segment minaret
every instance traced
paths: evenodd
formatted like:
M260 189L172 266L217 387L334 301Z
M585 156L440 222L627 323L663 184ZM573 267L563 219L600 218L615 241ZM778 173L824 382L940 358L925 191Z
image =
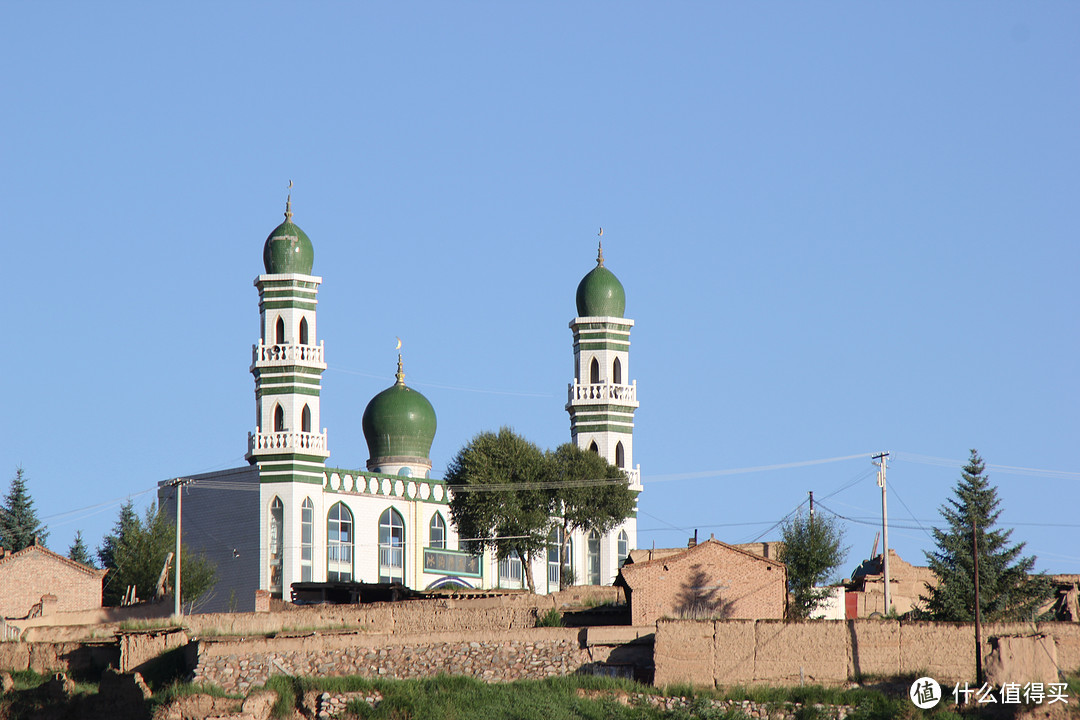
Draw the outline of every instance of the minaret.
M593 449L612 464L624 469L629 477L632 489L640 490L640 470L633 465L633 422L638 403L636 395L636 381L628 382L630 333L635 321L623 317L625 309L625 291L615 275L605 267L601 243L598 249L597 266L583 278L578 287L576 299L578 315L569 325L573 333L575 377L569 387L566 408L570 415L572 440L582 449Z
M634 414L638 407L636 381L628 381L630 333L635 321L625 318L625 291L615 275L605 267L601 243L598 247L597 266L582 279L577 289L576 301L578 316L569 323L574 338L574 381L569 384L566 408L570 416L572 441L581 449L594 451L626 472L631 490L642 491L640 467L633 464L633 438ZM575 539L577 571L577 581L589 584L611 584L629 551L637 547L636 513L603 537L579 537Z
M323 278L312 275L313 247L307 235L292 222L291 194L286 203L285 220L266 239L263 256L266 273L257 277L254 283L258 290L261 325L260 341L253 347L250 371L255 379L256 430L248 436L247 461L259 465L262 482L302 482L322 484L328 451L326 429L319 430L321 375L326 368L323 345L317 338L316 309L318 288Z

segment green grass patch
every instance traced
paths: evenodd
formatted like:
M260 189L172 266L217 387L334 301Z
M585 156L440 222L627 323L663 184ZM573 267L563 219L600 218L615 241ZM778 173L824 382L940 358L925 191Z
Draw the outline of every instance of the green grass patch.
M537 617L536 623L536 627L562 627L563 623L562 616L558 609L552 608L542 615Z

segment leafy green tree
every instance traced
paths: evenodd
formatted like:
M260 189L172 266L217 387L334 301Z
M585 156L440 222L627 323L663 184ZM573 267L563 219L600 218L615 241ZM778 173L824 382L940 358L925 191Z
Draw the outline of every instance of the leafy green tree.
M843 563L848 550L843 545L844 529L835 518L823 518L820 513L810 516L800 513L784 523L782 531L783 544L777 559L786 565L787 585L789 600L787 611L788 618L794 620L807 619L829 594L829 590L820 587L830 581L834 573Z
M973 448L954 491L955 496L939 509L948 527L944 529L933 528L937 550L926 552L928 564L938 578L938 585L921 598L925 607L924 615L933 620L972 622L975 616L973 535L977 536L981 619L985 622L1031 619L1053 592L1049 579L1043 574L1030 574L1035 562L1035 556L1021 556L1025 543L1010 544L1011 530L995 529L1001 510L996 488L989 483L983 460Z
M108 569L106 604L119 604L128 586L134 586L138 597L143 600L152 599L167 556L175 550L175 525L173 520L153 504L147 509L143 518L138 518L128 502L122 509L113 535L104 540L110 548L111 565L104 566ZM182 545L181 584L181 602L190 610L195 608L216 583L216 567L201 555L193 555ZM165 593L171 592L174 575L171 570L165 577Z
M68 551L68 558L76 562L92 567L94 567L94 560L85 544L81 530L77 531L73 542Z
M625 472L594 452L582 449L572 443L566 443L546 455L550 476L558 485L555 490L555 508L561 515L563 530L563 542L560 554L563 571L560 575L566 585L569 578L568 542L572 531L605 533L613 529L634 512L637 492L630 490Z
M117 566L115 555L118 547L129 535L137 530L140 524L139 520L134 510L133 501L129 499L121 506L118 518L111 533L103 538L102 545L98 547L96 552L101 568L111 570L106 577L103 592L103 601L105 605L113 606L121 604L126 588L117 582L115 570Z
M23 468L19 467L11 483L10 490L4 498L4 503L0 511L0 545L13 552L21 550L33 544L36 540L43 545L49 533L39 521L27 488L27 480Z
M520 557L529 591L536 592L531 566L533 558L546 550L547 535L552 525L553 493L544 485L549 467L543 452L534 444L505 427L497 433L481 432L461 449L450 463L445 478L453 493L450 503L451 517L460 537L471 540L465 544L473 553L489 547L500 560L515 555Z

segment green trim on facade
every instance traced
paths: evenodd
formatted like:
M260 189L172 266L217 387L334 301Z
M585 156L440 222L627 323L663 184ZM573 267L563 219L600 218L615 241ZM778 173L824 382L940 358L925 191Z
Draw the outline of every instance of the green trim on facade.
M629 344L614 343L608 342L590 342L586 343L576 343L574 348L575 352L583 351L596 350L628 351Z
M314 376L320 376L324 372L324 368L302 365L283 365L273 366L256 364L251 372L257 377L261 375L264 376L292 374Z
M296 394L319 397L321 388L319 387L309 388L300 386L288 385L274 385L267 387L265 384L255 389L257 397L265 396L289 394Z
M569 403L570 411L579 415L593 413L623 413L633 415L636 409L635 407L631 406L613 405L585 404L580 402L578 403Z
M301 296L316 302L318 291L315 289L309 289L294 287L283 287L281 288L267 288L262 291L262 297L273 297L273 298Z
M261 455L255 454L255 458L259 464L261 470L278 473L286 472L324 473L324 458L317 456L294 454L272 455Z
M586 425L576 425L572 424L571 430L572 434L581 434L591 432L611 432L623 434L632 435L633 426L616 425L612 424Z
M266 484L296 482L321 486L322 483L319 477L308 475L301 475L290 473L278 475L277 474L265 476L260 471L260 483Z
M616 323L602 322L600 323L594 322L572 323L570 327L576 331L585 330L614 330L618 331L618 328L626 328L625 333L627 334L631 333L632 323Z
M268 301L260 303L260 309L302 309L316 311L316 304L307 302L297 301Z
M292 279L272 279L261 281L256 280L256 285L262 288L292 288L317 290L319 283L311 281Z

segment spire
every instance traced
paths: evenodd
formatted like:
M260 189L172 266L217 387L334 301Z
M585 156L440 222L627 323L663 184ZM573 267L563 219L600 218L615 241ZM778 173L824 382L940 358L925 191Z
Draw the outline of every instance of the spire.
M598 250L597 263L598 267L604 267L604 262L602 248L602 239L598 240ZM602 238L603 233L603 230L601 226L598 233L598 237Z
M399 353L398 358L398 364L396 376L396 384L404 385L404 381L403 362L402 355L403 354Z
M284 215L286 219L286 222L292 222L292 218L293 214L291 210L291 192L290 192L287 197L286 207ZM289 181L288 189L291 190L293 186L292 180Z

